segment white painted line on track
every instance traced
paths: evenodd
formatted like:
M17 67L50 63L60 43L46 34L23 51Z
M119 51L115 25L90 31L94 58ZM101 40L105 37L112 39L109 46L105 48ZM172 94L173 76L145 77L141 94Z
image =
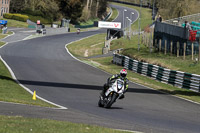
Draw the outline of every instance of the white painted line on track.
M35 105L28 104L19 103L9 102L4 101L0 101L0 103L10 104L17 105L30 106L34 107L35 106L35 107L46 108L51 109L55 109L56 110L61 108L49 107L47 107Z
M2 48L7 45L7 44L12 43L23 41L24 40L15 40L17 41L7 42L2 46L0 48ZM13 31L12 30L13 34L9 35L2 39L5 39L10 36L14 35L16 33ZM3 40L2 42L4 42Z
M8 44L8 42L4 42L6 43L0 47L1 48Z
M0 55L0 60L2 61L9 71L13 79L23 88L32 95L33 95L33 92L28 88L21 84L17 79L14 73L10 67L8 65L3 59ZM36 96L36 97L43 101L53 105L59 107L58 109L68 109L66 107L56 104L41 97L37 95Z
M16 33L12 31L13 33L9 35L4 38L0 39L2 40L7 38L15 34ZM0 47L1 48L2 48L8 44L8 42L3 41L1 41L6 43Z
M144 133L142 132L134 131L128 130L116 129L115 130L124 132L137 133Z
M30 35L28 36L21 40L27 40L33 35Z

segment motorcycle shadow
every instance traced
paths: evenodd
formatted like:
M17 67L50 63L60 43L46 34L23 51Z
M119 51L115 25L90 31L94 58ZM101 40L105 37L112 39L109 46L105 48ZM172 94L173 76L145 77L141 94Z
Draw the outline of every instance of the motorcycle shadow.
M111 107L109 108L105 108L108 109L124 109L121 107Z
M122 107L112 107L108 108L100 107L101 108L107 109L111 109L115 110L116 108L116 110L123 109Z

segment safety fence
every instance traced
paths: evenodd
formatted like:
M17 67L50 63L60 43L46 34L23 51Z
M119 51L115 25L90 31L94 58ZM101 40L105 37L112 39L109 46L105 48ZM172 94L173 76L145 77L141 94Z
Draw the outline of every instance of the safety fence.
M133 71L142 75L147 76L159 81L181 88L189 89L196 92L200 92L200 75L192 74L179 71L176 71L168 69L158 66L143 62L138 61L130 58L129 57L117 54L113 54L113 63L118 65L122 66L127 69Z
M34 30L37 26L37 24L36 23L31 21L32 20L27 19L28 27L29 28L33 28Z

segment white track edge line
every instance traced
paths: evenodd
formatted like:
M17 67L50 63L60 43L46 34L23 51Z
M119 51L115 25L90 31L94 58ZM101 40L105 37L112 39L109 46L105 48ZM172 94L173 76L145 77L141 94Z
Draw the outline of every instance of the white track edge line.
M142 132L135 131L127 130L119 129L115 129L115 130L124 132L137 133L144 133Z
M18 103L11 102L5 101L0 101L0 103L8 104L19 105L28 106L35 107L33 106L38 107L50 109L54 109L57 110L61 108L51 107L46 107L35 105L28 104Z
M0 39L2 40L7 38L15 34L14 30L13 32L12 30L13 33L11 35L5 36L7 37ZM3 41L1 41L6 43L0 47L1 48L2 48L8 44L8 42Z
M33 92L28 88L21 84L17 79L14 73L10 67L8 65L3 59L0 55L0 60L2 61L9 71L13 79L23 88L32 95L33 95ZM37 95L36 96L36 97L43 101L53 105L59 107L58 109L69 109L65 107L52 102L45 99Z

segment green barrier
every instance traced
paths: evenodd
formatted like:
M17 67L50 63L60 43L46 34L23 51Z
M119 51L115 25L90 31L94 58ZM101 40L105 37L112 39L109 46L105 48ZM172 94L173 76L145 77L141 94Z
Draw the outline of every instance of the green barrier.
M122 55L121 57L120 55L120 59L122 59L122 63L119 65L121 65L128 69L138 73L148 75L146 76L152 77L157 80L163 82L177 86L181 88L190 89L190 90L200 92L200 75L193 74L184 72L177 71L166 69L165 68L150 64L141 62L139 62L128 57ZM114 58L119 57L115 55ZM137 66L132 64L135 64L136 62Z
M28 25L28 28L31 28L36 29L36 26L34 25Z
M75 28L90 28L94 27L93 23L92 25L83 25L85 26L79 25L75 25Z

